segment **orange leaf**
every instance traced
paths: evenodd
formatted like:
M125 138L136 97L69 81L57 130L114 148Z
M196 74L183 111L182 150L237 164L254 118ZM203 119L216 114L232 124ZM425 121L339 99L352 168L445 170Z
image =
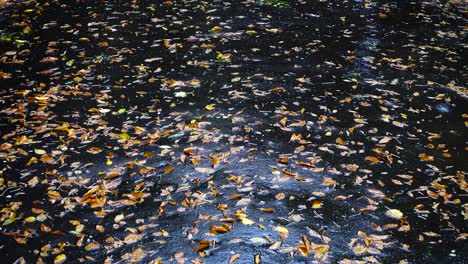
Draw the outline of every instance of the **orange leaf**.
M379 163L379 159L375 157L371 156L366 156L366 157L365 159L369 161L373 164L375 164Z
M170 173L171 172L175 169L174 168L173 166L170 166L164 169L164 174Z

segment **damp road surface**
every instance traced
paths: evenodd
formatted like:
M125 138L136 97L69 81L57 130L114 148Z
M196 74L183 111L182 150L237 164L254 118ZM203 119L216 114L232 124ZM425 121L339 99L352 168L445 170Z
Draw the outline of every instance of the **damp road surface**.
M467 138L468 114L466 61L467 7L465 1L277 0L206 1L194 0L153 1L145 0L41 0L33 1L0 1L0 255L3 263L468 263Z

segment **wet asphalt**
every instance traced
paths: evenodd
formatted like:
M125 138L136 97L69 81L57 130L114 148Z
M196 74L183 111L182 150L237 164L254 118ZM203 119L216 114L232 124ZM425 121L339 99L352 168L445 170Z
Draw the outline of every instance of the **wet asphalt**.
M467 132L468 117L466 93L466 5L458 1L163 1L55 1L21 2L0 8L0 93L1 109L0 181L0 253L7 263L63 263L467 263Z

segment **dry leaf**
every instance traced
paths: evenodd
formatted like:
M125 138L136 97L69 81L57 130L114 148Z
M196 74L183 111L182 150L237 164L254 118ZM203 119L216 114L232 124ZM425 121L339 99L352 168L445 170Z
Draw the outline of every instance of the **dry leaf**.
M142 238L142 235L140 234L130 234L126 236L124 240L124 243L129 244L135 243L136 242Z
M229 264L231 264L235 262L239 259L241 255L240 254L237 254L233 255L229 258L228 263Z
M396 209L390 209L386 211L385 215L391 218L397 219L401 219L404 216L402 212Z
M56 256L54 260L54 264L60 264L65 262L67 258L65 254L60 254Z

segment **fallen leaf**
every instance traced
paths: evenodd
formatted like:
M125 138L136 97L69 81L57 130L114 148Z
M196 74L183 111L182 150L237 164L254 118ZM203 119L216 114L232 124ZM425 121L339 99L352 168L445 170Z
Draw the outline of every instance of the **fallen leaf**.
M211 111L214 109L214 105L212 104L208 104L210 105L206 105L205 108L206 110Z
M233 255L229 258L228 263L228 264L232 264L233 263L239 259L241 255L239 254L234 254L236 255Z
M124 243L129 244L135 243L136 242L142 238L142 235L140 234L130 234L126 236L124 240Z
M67 258L65 254L60 254L56 256L54 260L54 264L60 264L65 262Z
M213 26L215 27L211 28L211 31L215 31L214 32L222 30L223 28L219 26Z
M402 212L396 209L390 209L386 211L385 215L391 218L397 219L401 219L404 216Z
M312 208L317 209L322 207L323 203L321 201L317 200L315 200L314 202L313 200L312 207Z

